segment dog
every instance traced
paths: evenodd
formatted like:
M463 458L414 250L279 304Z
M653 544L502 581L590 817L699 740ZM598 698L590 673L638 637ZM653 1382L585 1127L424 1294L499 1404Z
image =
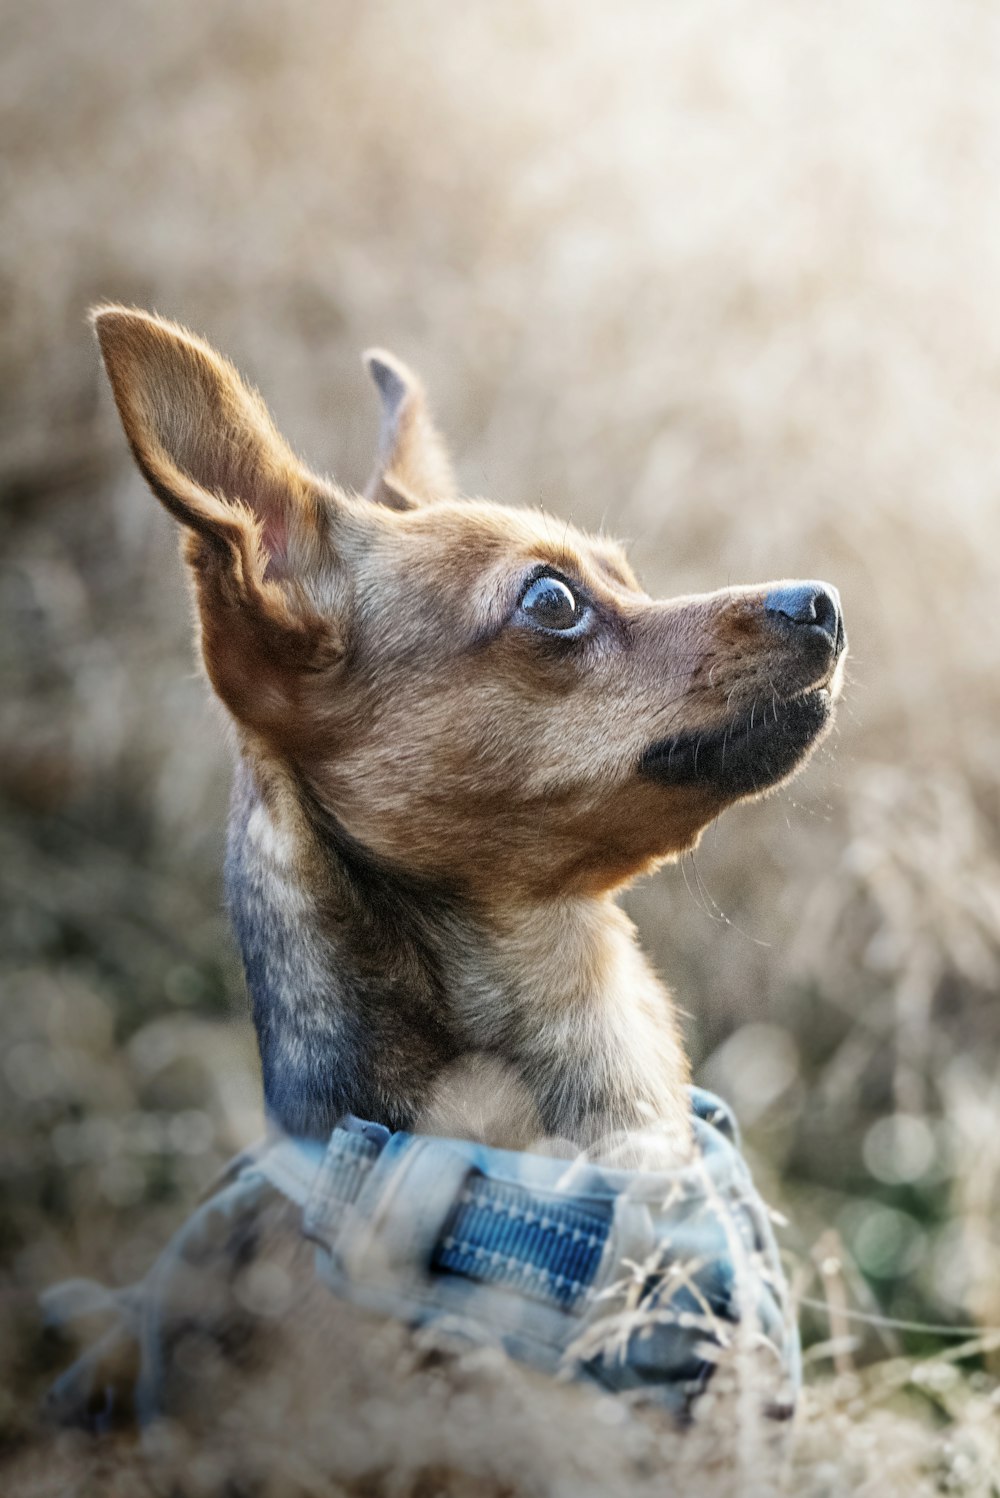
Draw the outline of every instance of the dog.
M765 793L791 776L828 730L841 691L846 641L837 591L822 582L782 582L654 602L640 586L619 546L534 512L461 497L418 380L388 353L365 356L382 402L376 466L363 494L351 493L312 472L292 452L237 371L198 337L159 317L113 305L95 310L93 322L128 441L142 474L181 529L207 676L233 723L237 750L225 886L244 963L275 1146L300 1152L347 1125L450 1136L443 1150L455 1172L456 1136L531 1154L678 1171L661 1209L676 1208L686 1255L649 1258L650 1207L622 1216L644 1265L623 1259L627 1274L593 1302L618 1371L633 1331L643 1360L655 1362L653 1327L667 1327L663 1368L701 1379L702 1357L665 1302L636 1330L642 1284L665 1286L669 1298L721 1252L729 1268L731 1236L783 1303L780 1268L758 1270L752 1221L766 1216L741 1165L725 1189L698 1199L729 1222L714 1249L689 1195L692 1174L707 1169L696 1145L687 1064L671 1002L614 898L628 881L691 848L726 805ZM184 1477L198 1458L217 1492L222 1471L234 1491L277 1491L288 1474L276 1451L327 1475L354 1468L359 1430L404 1380L421 1435L370 1428L373 1470L459 1462L445 1421L427 1449L421 1400L438 1410L445 1366L447 1387L476 1390L482 1433L515 1387L553 1412L553 1387L509 1383L504 1363L468 1360L447 1317L423 1329L390 1301L330 1295L313 1242L320 1230L283 1190L262 1194L266 1168L259 1154L231 1166L138 1285L114 1294L84 1287L83 1304L119 1307L98 1344L64 1373L50 1394L49 1415L61 1423L103 1430L152 1420L161 1461ZM728 1386L717 1371L703 1445L675 1460L712 1458L729 1428L745 1433L744 1349L765 1326L728 1339ZM531 1305L490 1323L489 1300L460 1300L490 1345L516 1314L530 1331ZM362 1283L392 1263L385 1243L366 1247ZM567 1430L590 1430L589 1406L566 1406ZM82 1297L78 1281L61 1290L67 1320Z
M687 1065L670 996L649 966L614 896L632 879L687 851L727 805L763 794L795 773L829 729L843 680L846 640L838 592L823 582L784 581L658 601L646 595L619 546L535 511L462 497L418 379L386 352L365 355L382 404L376 465L364 494L350 492L307 468L277 432L259 395L203 340L155 315L106 304L92 318L130 450L151 489L181 528L207 677L234 723L237 759L225 883L252 1000L268 1115L285 1132L321 1139L348 1112L396 1128L468 1135L516 1150L544 1138L598 1153L620 1137L651 1130L668 1157L683 1161L691 1145Z

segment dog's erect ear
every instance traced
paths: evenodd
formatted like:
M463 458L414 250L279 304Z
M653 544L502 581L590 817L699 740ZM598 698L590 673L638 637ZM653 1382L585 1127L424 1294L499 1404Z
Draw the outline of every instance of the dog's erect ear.
M286 575L296 563L289 548L308 544L316 526L315 501L309 506L317 484L277 432L260 397L244 384L234 367L200 339L176 325L149 314L115 306L97 307L92 317L123 425L137 462L154 492L172 514L211 547L242 550L249 540L257 539L260 568L251 566L248 584Z
M367 497L395 509L412 509L422 504L456 497L456 485L447 451L429 415L423 387L414 374L400 361L383 350L373 349L363 355L364 362L378 389L381 400L381 418L376 462L365 491Z
M197 337L164 319L123 307L103 306L92 312L93 321L124 429L136 461L153 491L186 532L185 553L196 583L206 667L218 693L241 721L265 730L286 723L303 676L333 662L342 650L334 624L310 607L303 584L327 555L327 492L279 436L260 397L243 383L235 368Z

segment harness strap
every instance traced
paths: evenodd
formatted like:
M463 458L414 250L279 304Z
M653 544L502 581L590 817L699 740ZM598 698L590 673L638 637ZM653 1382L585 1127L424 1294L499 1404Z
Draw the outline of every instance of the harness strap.
M318 1190L322 1190L333 1207L345 1208L354 1204L369 1173L381 1151L380 1144L338 1125L327 1143L282 1136L254 1159L252 1168L296 1205L304 1209Z
M610 1219L568 1203L541 1200L524 1188L472 1175L461 1193L451 1221L432 1257L431 1268L521 1290L522 1294L566 1308L576 1308L593 1284L609 1234Z
M430 1253L430 1269L515 1289L523 1295L566 1309L577 1308L594 1282L609 1235L611 1213L570 1200L559 1200L514 1183L492 1179L474 1168L468 1172ZM351 1118L333 1131L325 1147L315 1141L280 1139L255 1160L253 1169L304 1211L306 1232L333 1248L345 1215L355 1206L388 1138L371 1137L378 1125L360 1124Z

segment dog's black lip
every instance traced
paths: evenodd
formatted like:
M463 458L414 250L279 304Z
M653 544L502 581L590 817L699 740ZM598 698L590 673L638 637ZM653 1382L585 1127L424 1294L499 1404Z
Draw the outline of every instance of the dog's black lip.
M641 755L639 773L667 786L703 786L730 796L749 795L780 782L791 774L831 719L833 698L826 687L818 687L789 700L768 701L716 728L680 734L654 743Z

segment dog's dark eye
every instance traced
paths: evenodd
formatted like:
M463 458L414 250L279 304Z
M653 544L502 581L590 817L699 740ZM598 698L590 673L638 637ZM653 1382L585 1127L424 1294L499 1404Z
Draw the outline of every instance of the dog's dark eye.
M573 629L581 620L584 610L567 584L559 578L548 574L542 574L530 583L521 599L521 610L534 623L546 629L561 631Z

